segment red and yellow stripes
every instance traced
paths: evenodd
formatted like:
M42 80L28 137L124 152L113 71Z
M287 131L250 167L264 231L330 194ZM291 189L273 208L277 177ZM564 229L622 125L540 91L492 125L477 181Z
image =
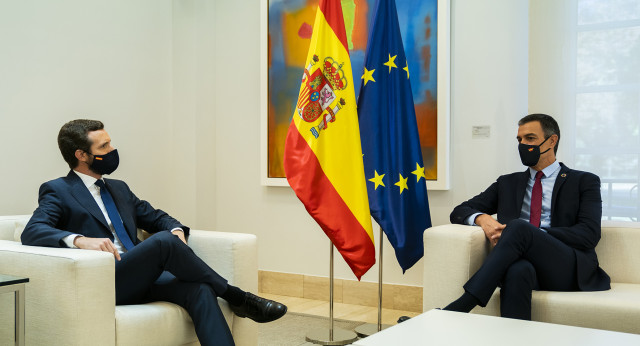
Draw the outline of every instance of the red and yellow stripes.
M320 118L308 123L300 117L296 109L286 139L284 158L284 166L288 182L304 205L309 213L318 223L342 255L358 279L375 263L375 255L370 213L365 182L356 103L353 85L352 73L340 0L321 0L317 12L306 62L313 66L312 71L317 68L321 68L325 58L330 58L341 65L346 82L346 88L340 90L334 89L335 98ZM330 109L338 109L334 121L329 123L327 127L317 130ZM304 81L300 89L298 105L308 104L309 93ZM317 63L312 57L318 56Z

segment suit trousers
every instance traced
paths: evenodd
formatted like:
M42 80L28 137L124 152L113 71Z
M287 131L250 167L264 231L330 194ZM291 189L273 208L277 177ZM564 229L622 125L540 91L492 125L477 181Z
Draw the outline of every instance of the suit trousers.
M497 244L487 257L481 267L464 286L465 291L471 294L479 300L481 306L486 306L496 288L501 285L500 297L501 315L506 317L531 320L531 302L532 290L538 289L554 291L574 291L578 289L577 281L576 258L574 249L526 221L519 219L508 222Z
M145 303L153 301L168 301L179 305L186 309L193 321L197 336L202 345L234 345L233 338L216 299L226 292L228 282L218 274L203 261L185 244L179 238L168 231L156 233L121 256L121 261L117 261L115 269L116 281L116 304L120 305Z

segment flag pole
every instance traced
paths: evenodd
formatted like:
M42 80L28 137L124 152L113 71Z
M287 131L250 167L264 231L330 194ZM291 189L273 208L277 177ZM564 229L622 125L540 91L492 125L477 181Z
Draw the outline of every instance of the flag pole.
M334 339L334 282L334 246L330 241L330 303L330 334L329 341L333 341Z
M355 331L359 337L365 337L369 336L389 327L390 325L382 325L382 304L383 288L382 284L383 280L383 247L384 233L382 227L380 227L379 248L379 259L378 263L379 267L378 288L378 319L377 324L368 323L359 326L355 328Z
M334 250L334 245L330 240L330 286L329 309L330 328L328 329L321 328L312 330L306 334L306 341L316 344L325 345L347 345L352 343L358 339L358 335L352 331L339 328L334 328Z
M380 228L380 233L379 242L380 250L379 248L380 253L379 258L380 258L379 269L379 288L378 292L379 296L378 303L378 318L377 331L382 331L382 325L381 321L382 315L382 299L383 285L382 287L383 281L383 243L384 235L382 227L378 227Z

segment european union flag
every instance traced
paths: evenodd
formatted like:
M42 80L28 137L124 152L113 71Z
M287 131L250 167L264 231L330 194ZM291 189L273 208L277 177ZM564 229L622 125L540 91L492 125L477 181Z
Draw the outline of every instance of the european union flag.
M394 0L379 0L375 8L373 24L369 37L358 104L359 123L365 172L371 214L384 231L395 250L398 261L404 272L412 266L424 255L423 238L423 231L431 225L424 169L407 62L402 42Z

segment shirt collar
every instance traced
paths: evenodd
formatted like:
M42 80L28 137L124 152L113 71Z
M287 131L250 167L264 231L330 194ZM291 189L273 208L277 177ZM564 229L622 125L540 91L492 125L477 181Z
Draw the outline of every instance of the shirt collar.
M82 181L87 188L89 188L94 185L98 179L95 178L80 172L74 170L74 172Z
M544 177L548 177L552 175L556 170L560 169L560 165L558 161L557 160L553 162L553 163L542 170ZM537 172L537 171L530 167L529 169L530 175L531 178L534 179Z

